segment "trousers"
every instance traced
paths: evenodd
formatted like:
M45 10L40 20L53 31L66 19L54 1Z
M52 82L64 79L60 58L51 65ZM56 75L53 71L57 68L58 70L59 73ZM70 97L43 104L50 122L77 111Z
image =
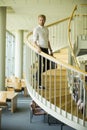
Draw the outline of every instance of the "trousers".
M47 60L43 57L39 55L38 57L39 63L39 84L41 87L41 73L44 72L49 69L49 60ZM47 54L48 54L48 48L41 48L41 52L42 51ZM37 75L38 75L38 74L37 73Z

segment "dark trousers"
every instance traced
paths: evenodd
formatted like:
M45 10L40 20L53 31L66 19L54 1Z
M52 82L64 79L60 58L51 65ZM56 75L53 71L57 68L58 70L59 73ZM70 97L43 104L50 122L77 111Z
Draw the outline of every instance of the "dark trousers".
M40 55L38 56L39 60L39 85L41 85L41 73L44 72L49 69L49 60L46 60L43 56L42 59ZM44 53L48 54L48 49L46 48L41 48L41 49ZM37 75L38 75L38 74L37 73Z

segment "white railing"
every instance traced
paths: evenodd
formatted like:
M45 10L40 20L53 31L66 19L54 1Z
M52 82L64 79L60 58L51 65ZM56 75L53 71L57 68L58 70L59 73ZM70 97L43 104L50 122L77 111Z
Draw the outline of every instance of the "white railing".
M33 100L42 107L45 111L53 116L59 120L60 120L67 124L76 129L87 129L87 126L85 118L87 117L86 96L86 92L85 87L86 89L85 79L86 73L71 66L61 62L50 56L42 52L39 54L38 54L36 49L30 44L28 43L26 46L27 59L26 60L26 70L25 74L28 91ZM40 70L39 65L39 61L38 56L40 55L41 57L42 63L43 65L43 58L45 58L45 63L46 66L45 69L44 73L42 68L41 70L41 85L45 87L45 89L39 89L39 72ZM47 70L47 60L49 60L49 70ZM54 63L55 64L52 69L52 63ZM72 90L74 91L69 91Z
M68 64L62 62L58 60L53 57L42 52L40 53L37 52L36 47L35 49L32 43L32 36L28 35L27 38L25 50L26 54L25 53L26 57L25 65L26 67L25 74L27 86L28 91L33 100L49 114L50 114L55 117L55 118L72 127L79 130L86 130L87 128L87 124L86 120L87 116L87 103L86 90L87 92L85 78L87 75L87 73L83 71L82 71L78 68L72 66ZM67 34L63 33L68 31L66 27L65 28L67 22L64 23L62 21L58 21L60 22L54 23L49 25L50 37L52 42L52 47L54 47L54 51L56 51L55 47L54 46L56 46L56 42L61 42L61 45L63 42L63 46L62 47L60 46L56 47L58 49L64 47L68 43ZM44 87L45 88L40 89L39 87L40 85ZM58 36L58 33L60 35L59 39L60 40L57 40ZM47 66L49 63L49 68L47 68ZM60 34L58 32L58 28L60 32ZM40 63L40 58L41 60L41 66ZM69 18L65 19L68 20ZM53 28L51 27L52 25L53 27ZM63 28L63 29L61 28L62 26ZM64 41L62 40L63 38L64 40Z

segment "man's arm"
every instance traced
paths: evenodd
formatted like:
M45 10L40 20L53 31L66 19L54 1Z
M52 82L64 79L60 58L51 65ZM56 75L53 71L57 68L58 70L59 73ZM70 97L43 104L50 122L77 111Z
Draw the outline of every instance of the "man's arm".
M37 43L38 42L35 42L33 43L35 48L36 48L39 53L41 52L41 49Z
M33 32L33 44L35 48L36 48L39 53L41 52L41 50L38 44L37 43L38 39L38 35L36 27Z

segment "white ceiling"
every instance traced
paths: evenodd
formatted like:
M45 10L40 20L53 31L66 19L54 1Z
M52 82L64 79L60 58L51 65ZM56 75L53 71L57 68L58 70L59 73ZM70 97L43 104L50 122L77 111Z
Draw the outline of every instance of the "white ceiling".
M19 30L17 29L27 30L31 31L34 27L35 26L37 25L37 16L40 14L45 14L47 18L47 20L46 24L48 24L56 21L56 20L70 16L71 13L73 9L76 4L87 4L87 0L0 0L0 6L6 6L7 8L7 29L10 30Z

